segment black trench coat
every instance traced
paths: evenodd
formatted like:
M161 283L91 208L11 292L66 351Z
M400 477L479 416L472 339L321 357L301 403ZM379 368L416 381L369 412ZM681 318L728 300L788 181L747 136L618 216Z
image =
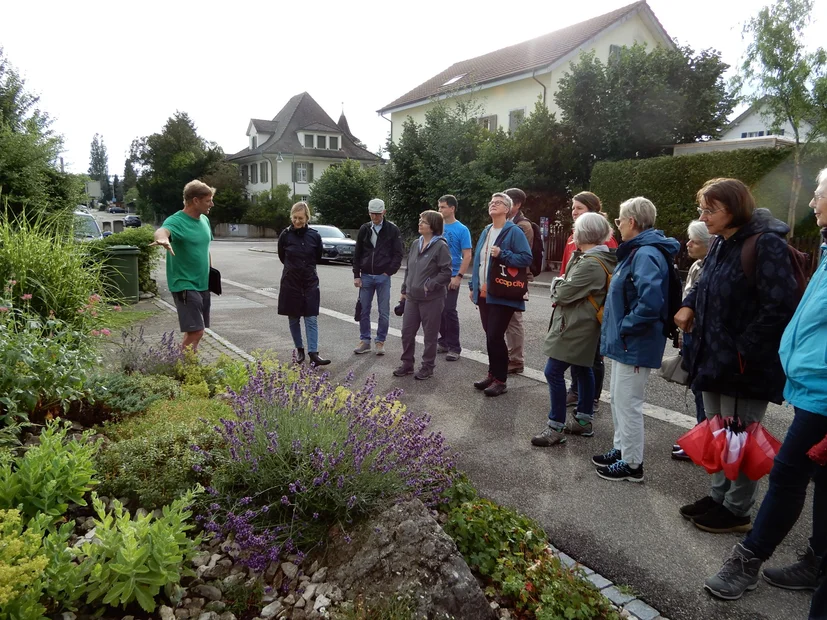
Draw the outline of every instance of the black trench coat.
M316 266L322 255L322 241L318 232L306 226L296 230L292 225L280 233L278 241L278 255L284 266L281 279L278 300L278 314L290 316L318 316L320 307L320 290Z

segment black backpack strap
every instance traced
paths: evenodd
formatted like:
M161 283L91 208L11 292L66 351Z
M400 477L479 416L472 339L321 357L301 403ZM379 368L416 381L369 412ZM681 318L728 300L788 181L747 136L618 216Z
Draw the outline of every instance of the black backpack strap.
M757 242L763 233L757 233L746 238L742 245L740 257L742 269L746 277L748 283L751 287L755 286L755 276L757 257Z

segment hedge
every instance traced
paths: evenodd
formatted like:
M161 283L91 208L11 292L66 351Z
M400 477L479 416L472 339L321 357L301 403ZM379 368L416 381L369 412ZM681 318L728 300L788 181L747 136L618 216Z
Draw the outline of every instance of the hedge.
M152 271L160 260L160 254L157 247L152 247L148 245L154 241L154 232L151 226L143 226L139 228L126 229L122 232L113 234L100 240L88 244L94 253L100 252L101 256L107 247L115 245L129 245L137 247L140 251L138 259L139 289L144 292L149 292L157 294L157 283L151 278Z
M620 203L633 196L647 196L658 208L657 226L670 235L684 238L687 224L697 217L696 191L709 179L719 177L737 178L749 185L753 192L758 206L770 209L777 218L786 221L793 166L792 150L762 148L706 153L676 157L666 156L648 159L596 163L592 172L590 187L601 199L607 214L613 218L617 216ZM817 228L808 205L816 186L815 178L819 170L827 165L827 145L820 145L803 158L802 165L803 181L797 207L796 235L816 234Z

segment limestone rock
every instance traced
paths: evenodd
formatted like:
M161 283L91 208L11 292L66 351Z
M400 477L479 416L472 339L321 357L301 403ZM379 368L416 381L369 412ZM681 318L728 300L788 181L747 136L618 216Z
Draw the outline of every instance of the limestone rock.
M197 585L192 591L196 594L210 601L217 601L221 599L222 593L220 589L214 586L208 585Z
M280 601L276 600L263 608L259 616L265 620L275 617L277 613L283 609L283 605Z
M315 583L319 583L324 582L327 576L328 568L326 567L322 567L315 571L313 571L311 581Z
M281 568L286 577L290 580L295 579L298 573L298 566L292 563L288 562L281 563Z
M159 609L159 615L161 620L174 620L175 616L173 609L165 605L161 605Z

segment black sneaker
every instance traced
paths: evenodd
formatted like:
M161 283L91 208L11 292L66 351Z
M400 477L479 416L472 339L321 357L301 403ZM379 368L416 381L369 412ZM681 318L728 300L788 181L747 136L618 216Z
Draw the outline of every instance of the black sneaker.
M503 394L507 392L507 386L505 382L502 382L495 379L488 387L484 389L485 396L490 397L495 397Z
M644 480L642 464L635 468L631 468L626 462L621 459L611 465L604 467L598 467L596 471L597 475L604 479L614 481L620 481L627 480L631 482L643 482Z
M697 528L710 533L732 533L730 532L744 533L749 532L752 528L749 515L741 517L735 515L722 504L718 504L705 513L692 519L693 523Z
M420 380L427 380L433 376L433 370L429 368L421 367L414 375L415 379Z
M764 579L773 586L791 590L814 590L820 585L819 570L822 559L815 554L812 548L808 547L805 552L798 556L798 561L790 565L776 568L764 568L763 573Z
M480 390L484 390L490 386L495 380L492 374L489 373L485 379L478 381L473 384L476 389Z
M608 466L613 464L621 459L621 451L613 448L604 454L592 456L592 461L595 466L602 467Z
M414 373L414 369L412 366L408 366L402 365L393 371L393 375L397 377L401 377L409 375Z
M686 519L691 520L701 516L719 505L712 497L707 495L701 499L687 505L681 506L679 509L680 514Z
M757 587L762 561L739 542L733 549L730 555L716 575L707 579L704 586L709 593L718 598L725 600L738 600L745 591L752 590Z

